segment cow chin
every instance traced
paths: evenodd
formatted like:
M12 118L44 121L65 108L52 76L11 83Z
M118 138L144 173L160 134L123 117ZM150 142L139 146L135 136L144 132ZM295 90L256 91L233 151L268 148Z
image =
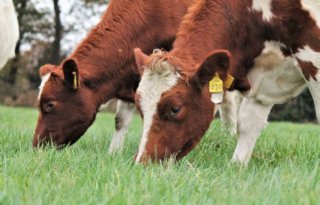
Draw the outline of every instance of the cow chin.
M180 146L176 144L174 147L170 146L172 143L166 144L168 145L160 144L154 145L149 145L149 147L158 147L155 149L146 149L144 153L139 161L139 163L146 164L149 162L153 162L153 163L161 161L169 160L170 159L179 160L188 154L197 144L200 140L200 138L195 138L197 139L191 139L186 142L181 144ZM135 158L136 161L137 154L136 154L134 158Z
M71 145L75 143L86 131L90 126L92 122L89 123L83 123L76 126L63 129L62 128L60 132L51 132L50 130L38 128L35 133L33 141L33 147L36 148L45 147L49 145L52 145L59 149L61 149L69 145Z
M143 154L140 159L139 162L144 164L149 161L154 162L166 160L172 158L176 160L180 160L196 147L196 146L200 141L202 137L205 133L209 126L212 118L208 118L208 120L201 125L197 126L198 127L197 132L194 132L193 129L189 130L186 132L179 133L174 136L170 135L165 137L161 137L154 135L148 139L150 139ZM164 140L158 140L162 138Z

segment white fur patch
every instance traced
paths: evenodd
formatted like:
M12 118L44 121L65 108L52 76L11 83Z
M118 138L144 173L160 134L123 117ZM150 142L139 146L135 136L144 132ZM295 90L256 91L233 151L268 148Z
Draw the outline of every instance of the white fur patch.
M49 79L51 75L51 73L49 73L41 77L41 81L42 80L40 85L39 88L38 100L40 100L41 95L43 91L43 89L45 85Z
M301 0L302 8L307 11L308 11L310 15L315 21L319 29L320 27L320 1L318 0Z
M250 98L244 98L240 108L239 115L239 121L238 119L239 125L238 129L239 131L239 136L236 148L233 155L232 160L233 162L237 162L243 165L247 165L250 159L255 146L256 142L262 131L267 124L267 119L271 109L273 105L264 105L254 99Z
M9 59L15 56L15 47L17 42L19 38L19 34L18 21L15 12L14 6L12 0L1 0L0 3L0 23L1 27L0 38L0 69L4 66L8 59Z
M317 76L316 76L318 81L315 80L311 78L308 82L307 80L307 85L312 96L315 108L317 118L319 125L320 123L320 94L319 89L320 91L319 75L319 71Z
M147 68L145 70L139 85L137 92L140 96L140 106L144 116L143 123L143 131L138 153L136 160L137 164L140 160L145 150L145 147L147 143L149 131L153 122L153 118L157 110L157 106L161 98L162 94L170 89L177 84L179 78L179 74L174 71L170 64L164 61L159 65L155 65L165 67L161 70L154 70Z
M291 57L286 57L282 54L281 49L284 45L280 42L270 41L265 42L265 47L261 54L255 59L255 64L253 68L248 75L251 86L250 92L248 93L248 97L254 98L258 101L265 105L283 103L296 96L300 93L305 86L305 81L299 67L297 67L295 63L295 59Z
M263 20L267 21L268 22L272 19L273 15L272 11L271 10L271 6L272 0L253 0L252 10L255 10L262 13Z
M243 99L242 94L238 91L227 91L224 96L224 100L219 107L219 112L223 126L231 131L232 134L236 134L237 130L237 122L240 105Z
M263 48L262 54L274 53L275 54L283 58L283 54L281 50L281 48L285 48L286 47L285 44L282 43L278 41L265 41L264 46L264 50Z
M113 137L111 143L109 147L109 153L121 152L125 141L125 136L128 130L130 124L132 120L136 109L134 104L120 100L118 100L117 104L117 108L116 115L118 122L120 125L120 129L116 129L113 135Z
M312 62L314 66L320 69L320 52L317 52L312 49L307 45L303 49L299 49L299 52L295 54L297 58L298 58L303 61Z

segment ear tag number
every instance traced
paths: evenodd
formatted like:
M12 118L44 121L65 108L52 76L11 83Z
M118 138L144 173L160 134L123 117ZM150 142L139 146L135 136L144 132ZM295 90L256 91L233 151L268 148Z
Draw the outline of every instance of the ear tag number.
M212 80L209 83L209 92L212 93L211 100L213 103L217 104L222 102L223 100L223 82L220 78L218 74L216 73Z
M212 80L209 83L209 92L212 93L216 93L223 92L223 82L220 78L218 74L216 73Z

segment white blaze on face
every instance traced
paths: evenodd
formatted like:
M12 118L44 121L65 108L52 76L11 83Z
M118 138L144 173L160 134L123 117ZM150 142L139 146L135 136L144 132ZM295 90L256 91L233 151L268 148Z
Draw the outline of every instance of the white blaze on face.
M137 92L140 96L140 101L139 103L144 117L143 122L143 131L138 153L136 160L137 164L139 162L145 150L145 147L147 143L149 131L153 122L153 118L157 110L157 106L161 98L162 94L170 89L177 84L179 78L179 74L175 72L170 64L164 61L158 65L154 66L160 66L163 68L157 69L158 68L152 69L147 68L144 72L141 79Z
M303 9L309 12L310 15L316 23L319 29L320 27L320 1L318 0L301 0L301 4Z
M45 85L49 79L51 75L51 73L49 73L41 77L41 81L42 80L40 85L39 88L38 100L40 100L41 95L43 91L43 89Z
M264 20L268 22L272 19L273 15L271 8L272 2L272 0L253 0L252 9L253 10L260 12L262 12L263 21Z

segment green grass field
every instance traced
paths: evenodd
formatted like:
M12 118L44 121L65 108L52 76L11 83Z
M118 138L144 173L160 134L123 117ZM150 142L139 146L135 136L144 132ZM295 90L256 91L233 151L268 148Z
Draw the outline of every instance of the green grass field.
M36 150L31 149L32 137L38 111L31 109L0 107L0 204L31 204L121 204L165 204L169 205L184 204L295 204L320 204L320 126L309 124L270 123L257 144L252 161L247 168L243 168L229 164L236 141L232 136L228 136L220 127L219 122L215 121L198 147L185 158L177 163L170 162L145 166L133 164L133 156L137 150L139 142L141 123L137 116L127 136L126 145L122 154L111 156L107 152L113 131L113 115L104 113L97 116L97 120L81 140L73 146L60 151L54 149Z

